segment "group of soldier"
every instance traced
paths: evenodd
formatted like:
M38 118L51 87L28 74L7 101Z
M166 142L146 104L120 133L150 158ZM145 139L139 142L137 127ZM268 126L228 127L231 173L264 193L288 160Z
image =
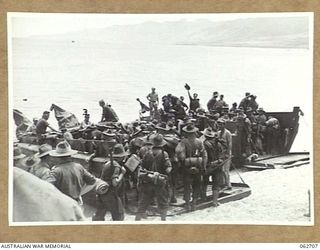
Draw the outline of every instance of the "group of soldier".
M235 101L230 108L224 99L224 95L214 91L212 97L207 103L207 112L201 107L200 100L197 93L190 94L190 87L186 83L185 88L187 89L190 102L188 106L184 101L184 96L177 97L169 94L162 97L162 104L163 108L158 108L159 104L159 98L154 87L147 97L149 101L149 105L148 109L142 107L143 110L150 110L150 114L152 118L166 122L171 121L177 124L180 120L189 119L193 119L197 127L201 130L210 127L217 132L217 120L221 118L228 122L230 121L237 122L237 131L241 136L241 149L244 156L248 156L254 153L262 155L265 154L275 154L279 149L278 144L280 133L280 127L279 120L271 116L267 116L263 108L259 106L256 100L257 96L246 92L244 98L240 101L239 106Z
M36 155L25 157L18 148L14 148L14 166L19 167L53 184L62 192L81 204L81 190L85 184L95 186L97 202L95 213L91 220L104 220L107 211L110 211L113 220L124 220L125 209L130 203L127 193L132 185L137 191L138 206L135 219L140 220L145 217L148 206L156 201L161 220L166 220L168 205L177 202L176 195L179 183L183 183L183 197L185 208L189 211L193 211L199 201L208 201L207 193L208 185L212 185L211 197L213 206L218 206L219 192L223 189L232 189L230 181L230 169L232 157L232 134L226 127L226 123L230 121L237 121L238 126L235 132L242 135L241 141L244 155L249 155L254 152L259 154L272 149L272 145L263 143L262 137L265 133L273 138L277 136L275 131L279 131L279 122L273 117L267 118L262 108L258 108L256 97L248 93L238 106L234 103L230 109L224 100L224 96L214 92L208 103L208 112L201 108L197 94L191 95L188 90L190 101L189 108L184 102L183 97L178 98L170 94L162 97L163 109L158 108L159 100L154 88L147 98L149 102L149 109L152 119L148 121L138 120L131 123L121 124L114 110L102 100L98 102L102 109L101 126L95 125L90 121L90 116L86 110L84 114L84 119L77 131L60 130L63 141L59 142L54 150L50 145L44 143L48 125L49 112L45 111L41 119L37 121L27 129L28 133L33 133L38 137L39 151ZM108 150L99 153L98 147L94 148L92 155L86 159L89 163L96 156L103 156L109 158L97 175L92 174L90 170L73 161L72 155L78 152L73 145L73 138L79 136L80 132L80 138L93 141L98 140L105 142Z

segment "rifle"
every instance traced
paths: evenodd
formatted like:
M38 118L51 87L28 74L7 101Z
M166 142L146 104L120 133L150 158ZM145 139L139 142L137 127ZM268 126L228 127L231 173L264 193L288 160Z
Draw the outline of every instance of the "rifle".
M155 173L156 172L144 169L140 169L139 173L140 172L142 174L149 174L154 175ZM168 177L168 176L164 174L160 174L159 172L159 176L167 179Z

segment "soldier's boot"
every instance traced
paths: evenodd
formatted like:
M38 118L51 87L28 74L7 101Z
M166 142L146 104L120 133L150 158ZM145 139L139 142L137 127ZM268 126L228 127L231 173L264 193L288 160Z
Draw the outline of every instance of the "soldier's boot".
M218 200L219 194L219 190L215 189L213 189L213 206L215 207L219 206Z

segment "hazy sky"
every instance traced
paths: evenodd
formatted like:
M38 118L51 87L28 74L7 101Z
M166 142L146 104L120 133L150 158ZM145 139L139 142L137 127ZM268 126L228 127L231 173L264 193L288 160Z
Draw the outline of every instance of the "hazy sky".
M97 28L101 28L114 25L121 25L142 23L149 21L153 21L157 22L185 20L192 21L199 19L208 19L212 21L218 21L231 20L240 18L276 16L289 16L306 15L306 13L258 13L214 14L58 14L36 13L8 13L8 25L9 31L13 37L25 37L35 35L46 35L62 33L66 33L72 31Z

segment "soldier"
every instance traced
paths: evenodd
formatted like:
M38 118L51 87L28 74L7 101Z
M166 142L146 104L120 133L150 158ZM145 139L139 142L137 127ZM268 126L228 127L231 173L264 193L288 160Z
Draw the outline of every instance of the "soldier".
M162 135L158 134L153 137L153 145L152 150L149 150L144 156L142 160L142 169L140 170L139 179L141 191L142 196L139 202L137 214L135 220L139 221L144 215L150 203L153 201L154 197L157 199L158 206L162 222L166 220L166 216L168 205L168 174L170 174L172 167L167 152L163 150L163 146L167 143L164 140Z
M247 155L245 156L249 156L251 153L251 123L250 121L244 113L243 109L240 109L236 111L238 114L236 118L237 124L237 132L240 136L241 153Z
M280 148L279 145L280 127L279 120L276 118L272 116L269 116L267 121L266 122L267 127L266 128L266 141L267 145L266 149L268 154L276 154Z
M195 113L198 108L200 108L200 99L198 98L198 94L196 93L193 94L193 98L191 95L189 91L188 90L188 95L190 100L189 109L189 113Z
M38 137L38 144L40 145L44 143L45 141L43 136L47 133L46 132L47 128L49 128L53 131L58 132L50 126L49 125L48 121L50 114L50 112L48 111L44 111L41 119L37 122L36 127L36 133Z
M204 191L205 193L209 180L209 176L213 177L212 178L212 192L213 196L212 198L214 208L219 205L218 201L219 193L220 189L224 187L226 184L225 172L223 169L224 162L229 160L229 154L226 145L225 141L209 128L207 128L203 133L206 139L205 138L204 144L208 157L207 165L206 170L206 176L204 179Z
M176 104L173 108L175 110L174 115L175 113L175 119L182 119L187 115L185 110L180 101L178 100Z
M152 86L151 93L148 94L146 98L147 98L149 102L150 114L153 117L154 112L157 112L159 101L158 94L154 91L157 90L153 87Z
M260 149L258 149L257 145L258 133L258 129L256 117L254 114L254 111L249 105L246 112L247 118L248 119L249 119L251 126L250 124L251 137L249 141L247 142L249 143L248 145L250 148L250 153L254 152L255 153L259 154L262 153Z
M219 96L218 92L214 91L216 92L213 92L213 94L212 98L208 101L207 106L208 111L212 111L210 110L215 109L215 104L216 106L218 96Z
M184 101L184 97L182 96L181 95L179 99L181 104L184 108L186 112L189 108L188 106Z
M210 118L208 120L208 124L212 129L213 131L217 132L218 130L217 120L219 119L220 115L216 110L212 110L209 114L206 115Z
M194 211L196 203L200 195L201 175L201 171L204 171L206 165L207 159L207 154L204 148L202 141L196 137L196 133L198 130L193 123L189 123L188 125L183 128L186 138L182 139L178 145L176 149L176 154L182 165L183 169L184 194L184 198L186 207L189 211ZM190 205L191 192L192 190L192 200Z
M26 158L26 155L21 152L20 148L16 147L14 147L13 164L14 167L18 167L22 169L26 170L24 165L22 164L22 160Z
M257 127L256 136L256 144L258 149L260 149L261 153L265 155L266 153L265 147L266 148L265 142L266 134L266 125L267 117L266 117L264 109L261 107L257 109L258 114L256 116Z
M170 199L170 203L176 203L177 201L175 197L175 190L178 179L178 161L175 153L175 149L179 140L178 133L174 124L171 120L167 124L168 131L164 134L164 138L167 143L164 147L164 149L168 154L170 161L172 165L172 170L169 175L169 187ZM159 130L159 134L160 132L162 130Z
M93 126L93 124L90 120L90 114L86 112L82 115L84 115L84 120L81 122L80 127L81 128L86 129L88 127Z
M196 118L196 127L200 130L202 131L203 130L207 127L208 127L208 118L206 116L205 110L201 108L200 107L197 111Z
M223 107L225 108L222 108L221 114L221 118L225 120L226 121L230 121L230 112L228 112L228 107Z
M235 113L237 109L237 104L235 101L232 105L232 106L229 111Z
M221 112L224 107L228 107L228 105L224 100L224 96L225 95L221 94L219 100L217 100L213 108L217 110L221 113Z
M102 113L101 122L118 122L119 119L117 115L113 109L112 110L111 105L107 104L106 104L104 100L100 100L99 103L102 109Z
M71 149L70 145L65 141L61 141L63 142L58 143L55 150L50 151L49 154L50 156L54 157L56 164L51 170L48 178L47 179L48 182L54 185L63 193L67 195L80 203L81 203L81 196L80 196L82 189L85 184L92 185L96 183L96 178L87 171L81 164L71 161L71 155L75 154L78 152Z
M36 126L38 122L39 119L35 117L33 119L33 124L28 127L26 131L27 134L31 135L35 135L37 134L36 130Z
M49 159L48 161L50 151L52 151L52 146L47 144L44 144L39 147L39 152L34 155L36 158L40 159L39 163L32 166L29 170L30 173L34 175L43 180L45 180L49 177L50 173L50 167L48 163Z
M119 192L122 185L122 180L126 171L125 167L121 166L123 160L128 154L124 150L122 144L115 144L113 152L113 159L107 162L103 167L101 174L100 179L104 181L108 184L109 188L106 193L101 194L97 194L97 209L92 219L94 221L104 221L107 210L111 211L112 221L124 221L124 211L123 204L121 200Z
M167 125L169 129L168 134L173 135L179 135L176 126L174 126L174 122L172 121L168 121Z
M257 111L258 107L259 107L259 105L256 100L257 96L253 95L251 95L250 98L248 105L248 107L252 108L253 111Z
M258 114L256 116L256 120L258 124L265 125L266 121L267 121L267 117L266 117L264 109L261 107L259 108L258 108L257 112Z
M224 141L225 143L225 147L224 162L222 166L222 170L224 171L226 179L227 187L228 189L232 189L232 187L230 181L230 169L232 157L232 135L230 131L226 128L226 122L225 120L220 118L219 120L218 118L218 125L219 129L218 132L218 137L219 139Z
M246 110L247 109L250 102L250 97L251 95L248 91L247 93L246 91L245 96L241 101L239 105L239 109L242 108L245 112Z

